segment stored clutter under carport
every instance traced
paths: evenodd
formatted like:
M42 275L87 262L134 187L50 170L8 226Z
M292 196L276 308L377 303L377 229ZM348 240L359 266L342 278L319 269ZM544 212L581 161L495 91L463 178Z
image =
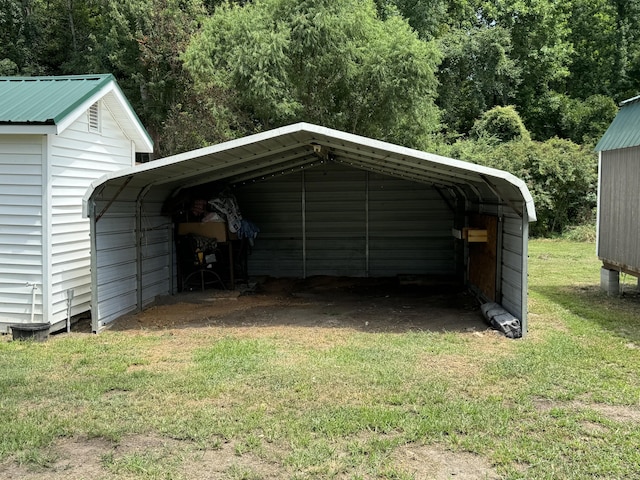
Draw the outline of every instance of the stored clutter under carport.
M523 333L527 327L527 247L529 222L536 220L533 202L525 183L506 172L422 152L310 124L300 123L145 164L106 176L93 184L85 196L84 211L91 221L92 239L92 308L93 330L97 332L122 315L146 307L159 295L176 294L179 284L175 245L176 219L167 207L187 192L197 190L213 196L224 188L236 197L243 215L259 226L260 231L247 262L248 275L309 277L314 275L373 276L416 275L455 278L464 283L483 300L497 302L520 322Z

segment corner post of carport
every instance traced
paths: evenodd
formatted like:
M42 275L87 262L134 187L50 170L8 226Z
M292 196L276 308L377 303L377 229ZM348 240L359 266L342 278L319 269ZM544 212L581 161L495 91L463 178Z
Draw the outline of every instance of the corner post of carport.
M521 320L522 338L526 337L528 330L528 252L529 230L529 214L526 202L523 202L522 215L522 276L521 299Z
M144 198L151 188L151 185L148 185L141 190L136 199L135 214L136 221L135 226L135 238L136 260L136 303L137 311L139 312L143 310L143 273L142 244L143 240L142 229L142 207Z
M88 202L88 208L90 232L90 264L91 294L91 315L92 333L99 333L101 325L99 320L98 301L99 296L98 285L97 245L97 228L96 205L94 200L91 197Z

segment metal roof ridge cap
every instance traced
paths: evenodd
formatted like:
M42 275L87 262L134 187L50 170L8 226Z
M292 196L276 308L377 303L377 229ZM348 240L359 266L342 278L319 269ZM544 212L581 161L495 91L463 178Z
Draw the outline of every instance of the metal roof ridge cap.
M85 79L100 78L103 80L108 77L116 78L110 73L104 73L102 74L92 74L70 75L52 75L50 76L46 75L24 76L5 76L7 75L0 76L0 81L57 81L78 80Z
M234 148L245 146L255 142L269 139L280 136L284 134L293 133L304 130L300 125L305 125L302 123L298 123L269 130L230 140L212 145L155 160L149 163L154 163L159 166L164 166L183 161L193 159L199 156L209 155L222 152Z
M115 78L112 74L102 74L104 75L86 76L76 76L77 80L97 77L101 78L99 82L85 94L58 114L53 120L56 125L62 123L65 118L71 114L91 97L101 90L111 82L116 83ZM58 81L73 81L74 78L64 77L57 80ZM56 77L52 77L52 81L56 81Z
M640 100L640 95L638 95L631 98L621 101L619 104L620 107L624 106L627 104L632 103L636 101Z

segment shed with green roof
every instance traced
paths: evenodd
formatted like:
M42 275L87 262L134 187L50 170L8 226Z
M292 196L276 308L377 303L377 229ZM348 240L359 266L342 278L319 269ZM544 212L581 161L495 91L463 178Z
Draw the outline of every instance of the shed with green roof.
M52 332L64 327L68 318L90 310L91 295L89 222L82 215L82 198L91 182L102 176L134 165L136 153L149 153L153 151L152 140L111 74L55 77L0 77L0 331L7 331L10 324L50 323Z
M601 271L601 286L607 292L616 296L619 292L619 274L623 272L640 278L640 100L640 96L621 102L619 112L595 148L599 155L598 207L597 230L597 254L603 263Z

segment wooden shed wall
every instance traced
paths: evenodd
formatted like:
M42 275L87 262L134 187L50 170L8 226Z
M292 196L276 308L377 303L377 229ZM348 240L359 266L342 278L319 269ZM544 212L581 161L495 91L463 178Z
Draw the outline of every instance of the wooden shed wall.
M640 184L640 147L634 147L602 152L600 170L600 184L598 218L598 256L603 260L628 269L640 273L640 196L638 192Z

